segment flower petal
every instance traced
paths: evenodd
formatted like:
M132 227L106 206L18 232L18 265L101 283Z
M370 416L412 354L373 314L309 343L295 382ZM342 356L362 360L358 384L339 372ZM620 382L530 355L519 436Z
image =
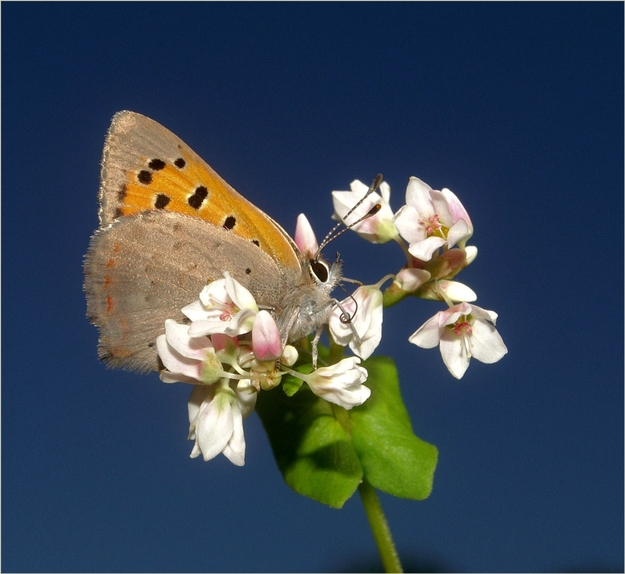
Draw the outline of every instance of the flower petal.
M450 227L447 237L447 246L450 248L455 245L460 243L464 240L468 239L471 235L470 229L467 223L463 220L459 220Z
M217 390L213 398L204 402L197 417L196 428L195 432L197 443L205 461L210 460L222 452L230 440L234 430L234 424L233 397L228 396L227 392L222 388ZM234 394L228 386L229 391Z
M182 313L188 318L192 321L206 319L207 312L206 308L200 299L199 299L181 309Z
M200 362L183 356L170 346L165 335L157 336L156 345L158 354L168 372L164 380L163 376L166 372L161 373L161 379L164 382L190 382L189 378L198 383Z
M465 253L465 265L467 266L471 264L475 259L477 257L478 251L477 247L473 246L466 246L464 247Z
M431 277L431 273L427 270L415 268L404 268L396 275L395 282L401 290L409 292L415 291L422 285L428 281Z
M470 288L464 284L456 281L444 280L438 281L438 288L447 295L449 299L455 302L471 302L477 299L476 293Z
M430 261L435 251L436 251L446 243L446 239L435 236L430 236L423 240L410 244L409 251L412 256L422 261Z
M280 332L274 319L268 311L262 310L254 318L252 333L252 345L254 353L257 359L263 361L274 361L280 358L282 354L282 342Z
M246 446L243 429L242 417L240 409L234 404L232 409L233 429L230 439L223 449L222 453L234 464L238 466L244 466L245 462L245 452Z
M188 401L188 416L190 425L193 424L200 410L204 401L212 394L214 394L214 389L208 386L201 386L194 386ZM189 440L195 440L195 425L190 428Z
M410 179L406 191L406 204L415 208L418 214L426 216L434 215L434 210L430 194L431 187L417 177L410 177Z
M440 350L444 363L452 375L458 379L462 378L469 365L470 360L463 337L456 335L453 331L445 329L441 337L440 346Z
M363 384L368 376L368 371L359 365L360 361L359 357L347 357L336 364L318 369L306 377L306 381L313 393L329 402L339 405L348 410L365 402L371 394L371 390Z
M204 359L208 350L213 348L211 341L206 337L201 337L193 338L189 336L189 325L179 324L171 319L165 320L165 335L170 346L183 356L191 359L202 360Z
M394 219L394 223L400 234L409 244L424 240L427 236L424 227L419 222L419 213L413 205L403 205L395 215Z
M508 350L496 328L488 322L481 320L476 320L472 326L472 337L471 335L472 345L471 350L473 357L483 363L490 364L497 362L508 352Z
M243 419L247 418L253 411L257 402L258 391L250 379L243 379L236 382L235 390L240 411Z
M300 214L297 219L295 234L294 239L297 246L302 253L303 254L312 257L318 252L318 243L314 232L310 223L304 214Z
M447 188L443 188L442 192L447 202L450 211L455 221L464 220L468 225L471 235L473 232L473 225L468 213L456 195L452 191Z
M254 298L250 291L233 278L226 271L224 274L226 282L226 290L233 303L240 309L249 309L258 312L258 307Z
M407 339L412 343L422 348L433 348L439 345L442 330L439 324L439 320L440 312L428 320Z

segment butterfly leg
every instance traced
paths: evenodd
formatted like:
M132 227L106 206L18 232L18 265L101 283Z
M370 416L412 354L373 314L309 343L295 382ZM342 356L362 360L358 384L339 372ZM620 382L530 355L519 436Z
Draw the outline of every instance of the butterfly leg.
M288 321L284 327L280 329L281 331L282 347L283 351L288 342L291 331L294 325L298 318L300 312L300 308L296 307L291 313Z
M317 330L314 337L312 341L312 364L313 370L316 370L318 365L318 344L323 331L323 326L320 326Z

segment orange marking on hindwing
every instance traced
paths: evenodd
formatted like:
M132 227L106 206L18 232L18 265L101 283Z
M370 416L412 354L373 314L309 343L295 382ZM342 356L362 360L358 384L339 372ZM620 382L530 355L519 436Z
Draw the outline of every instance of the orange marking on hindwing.
M108 268L113 267L116 263L114 257L110 257L106 264L107 269ZM113 253L116 253L120 251L121 247L119 243L115 243L113 247Z
M132 356L132 353L127 349L122 346L120 346L125 344L129 333L128 324L125 320L121 319L120 318L119 323L123 336L121 337L122 341L112 352L116 357L122 358L126 358Z

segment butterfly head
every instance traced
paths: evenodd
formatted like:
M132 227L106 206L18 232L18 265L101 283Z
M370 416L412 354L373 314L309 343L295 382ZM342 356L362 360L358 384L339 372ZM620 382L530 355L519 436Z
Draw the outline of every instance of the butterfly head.
M316 285L325 289L327 288L328 292L334 289L340 282L342 278L342 260L337 252L334 263L328 264L318 253L308 261L308 271L311 278Z

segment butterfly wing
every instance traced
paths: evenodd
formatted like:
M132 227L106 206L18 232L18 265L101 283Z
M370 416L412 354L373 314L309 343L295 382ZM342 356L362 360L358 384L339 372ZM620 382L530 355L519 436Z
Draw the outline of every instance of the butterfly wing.
M278 309L287 294L292 299L300 287L311 287L304 260L291 238L281 227L232 188L178 137L155 121L136 113L126 111L115 114L105 142L100 189L100 228L93 237L85 261L85 286L89 317L100 330L99 356L110 366L140 371L158 370L158 359L154 344L156 337L163 332L166 318L184 320L179 310L196 299L205 284L222 276L226 270L253 293L258 304ZM297 301L290 306L297 308Z
M221 228L207 224L199 219L175 213L152 211L118 219L107 228L98 230L92 238L85 260L85 289L88 304L87 314L100 331L99 356L110 366L142 372L158 370L159 366L155 343L157 337L164 332L164 321L170 318L182 323L184 319L180 309L198 298L201 289L210 281L222 278L224 269L254 293L254 285L263 285L262 293L254 295L278 301L288 288L279 283L266 282L265 278L280 277L280 272L274 260L259 248Z
M283 272L294 277L299 277L302 271L301 256L290 236L273 220L238 193L178 137L155 121L134 112L122 111L115 115L106 138L102 167L100 197L101 206L100 215L101 227L105 227L118 217L132 215L149 210L169 211L199 218L218 227L228 230L254 243L278 262Z

